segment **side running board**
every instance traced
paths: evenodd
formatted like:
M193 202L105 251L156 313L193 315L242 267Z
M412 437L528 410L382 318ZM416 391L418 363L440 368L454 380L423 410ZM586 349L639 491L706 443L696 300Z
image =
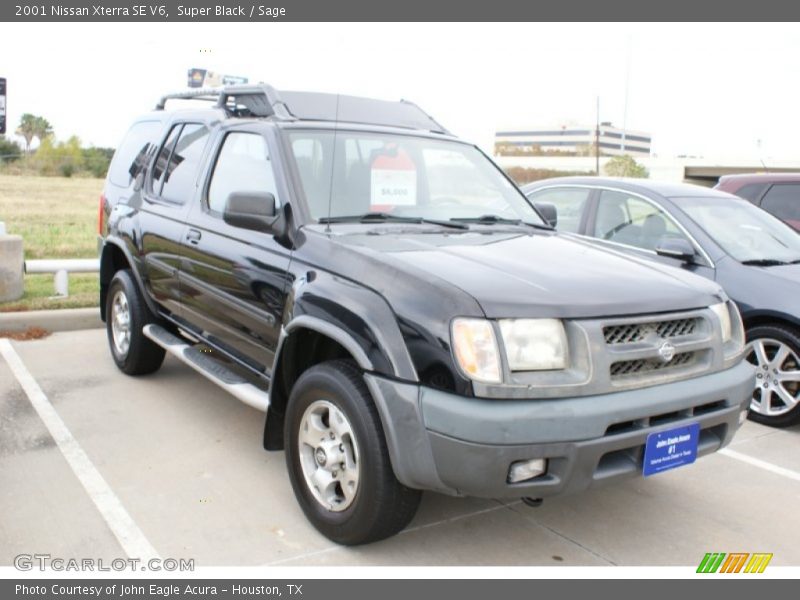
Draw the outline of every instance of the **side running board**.
M266 411L269 404L269 397L268 393L260 389L232 370L156 324L148 324L142 329L145 336L187 365L244 403L261 411Z

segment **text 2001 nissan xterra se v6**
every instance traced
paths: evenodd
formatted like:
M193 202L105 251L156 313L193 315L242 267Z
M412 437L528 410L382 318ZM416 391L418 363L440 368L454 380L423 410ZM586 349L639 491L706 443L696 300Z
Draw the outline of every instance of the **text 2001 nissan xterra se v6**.
M491 498L523 497L530 502L627 476L656 473L717 450L731 440L749 405L755 375L742 359L743 329L737 310L717 285L689 273L601 250L557 232L480 149L456 139L414 104L312 93L282 92L261 84L165 95L154 111L137 119L114 156L101 202L101 304L113 360L123 372L135 376L158 370L167 351L240 399L267 412L263 445L269 450L284 449L291 482L304 513L323 534L344 545L375 541L400 531L414 515L422 490ZM190 98L213 101L201 109L165 110L165 103ZM553 207L541 207L554 222Z

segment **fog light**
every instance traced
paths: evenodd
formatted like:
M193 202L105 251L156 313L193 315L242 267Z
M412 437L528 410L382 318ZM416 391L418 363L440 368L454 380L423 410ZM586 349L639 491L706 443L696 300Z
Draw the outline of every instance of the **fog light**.
M542 458L513 462L509 468L508 483L515 483L531 479L545 473L547 465L546 459Z
M749 410L745 409L740 412L739 419L739 425L743 425L746 420L748 415Z

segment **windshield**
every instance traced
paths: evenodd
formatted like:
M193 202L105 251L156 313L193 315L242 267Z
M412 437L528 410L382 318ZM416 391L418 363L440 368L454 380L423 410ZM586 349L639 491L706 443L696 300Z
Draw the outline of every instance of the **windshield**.
M711 197L690 198L676 199L681 209L690 217L733 258L744 263L772 262L777 264L794 262L800 260L800 235L789 226L765 211L745 201Z
M472 146L457 142L412 136L344 131L294 130L287 134L312 216L315 220L346 219L377 213L386 220L411 218L444 221L464 219L492 223L507 219L535 224L545 224L527 200L482 153Z

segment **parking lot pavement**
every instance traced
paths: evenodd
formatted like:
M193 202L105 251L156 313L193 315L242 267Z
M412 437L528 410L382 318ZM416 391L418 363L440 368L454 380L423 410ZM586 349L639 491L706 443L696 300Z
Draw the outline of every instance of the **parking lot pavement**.
M13 348L74 442L85 452L86 464L77 467L54 440L14 372L0 359L0 565L11 565L15 554L41 552L63 557L125 558L118 527L126 525L148 542L161 557L194 558L198 566L285 564L290 565L697 565L706 552L773 552L773 565L800 565L800 522L794 509L800 501L800 428L774 430L748 422L731 445L732 455L715 454L687 467L566 498L548 500L537 509L518 502L452 498L426 493L418 514L406 531L389 540L358 548L337 547L310 527L293 497L282 453L268 453L260 447L264 415L238 402L177 361L168 357L158 374L133 379L118 372L108 353L104 330L56 333L43 340L11 343ZM81 482L93 474L100 477L115 500L130 523L98 510L98 493L89 493ZM756 457L777 469L746 463L740 457Z

